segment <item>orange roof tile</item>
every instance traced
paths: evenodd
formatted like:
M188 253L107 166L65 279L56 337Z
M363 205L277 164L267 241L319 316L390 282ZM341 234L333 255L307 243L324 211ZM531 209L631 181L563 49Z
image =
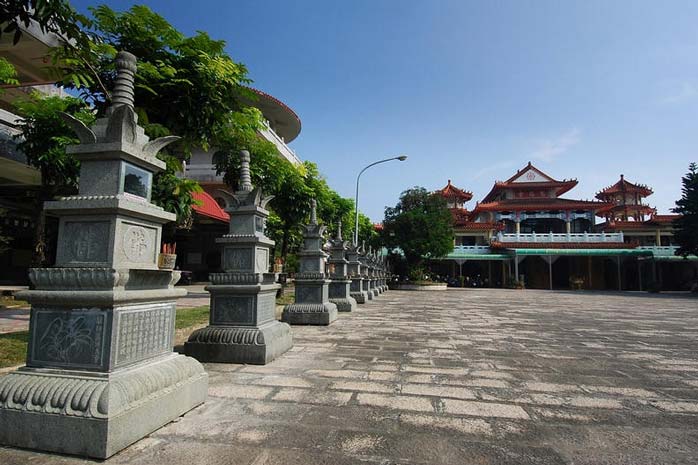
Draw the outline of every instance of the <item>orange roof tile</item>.
M464 201L468 201L472 199L473 195L471 192L462 190L452 185L450 178L447 184L444 188L437 191L436 192L446 198L455 198L460 199Z
M192 207L195 212L201 215L221 221L228 222L230 218L228 214L219 206L215 199L205 192L196 192L192 194L194 199L200 203L200 205L193 205Z
M596 198L600 200L606 200L607 196L617 193L624 192L634 193L637 192L643 197L653 194L653 190L648 186L641 184L634 184L626 180L625 179L622 173L619 180L614 184L603 189L596 194Z

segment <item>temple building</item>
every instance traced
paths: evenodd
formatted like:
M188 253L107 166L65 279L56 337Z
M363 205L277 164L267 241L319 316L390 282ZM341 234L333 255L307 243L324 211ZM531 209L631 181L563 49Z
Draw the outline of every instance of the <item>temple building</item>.
M435 192L444 197L454 219L455 244L453 252L444 259L433 263L433 271L457 280L462 275L466 285L502 287L522 284L529 288L561 289L570 288L637 290L661 286L665 289L683 289L698 278L698 257L689 257L688 261L674 255L672 222L677 215L657 215L656 210L642 201L653 192L649 187L628 182L623 177L615 184L600 191L594 201L561 197L579 184L575 179L557 180L529 163L505 181L496 181L488 194L469 211L465 204L473 198L472 193L454 186L449 179L447 186ZM605 222L597 224L596 217L605 218Z

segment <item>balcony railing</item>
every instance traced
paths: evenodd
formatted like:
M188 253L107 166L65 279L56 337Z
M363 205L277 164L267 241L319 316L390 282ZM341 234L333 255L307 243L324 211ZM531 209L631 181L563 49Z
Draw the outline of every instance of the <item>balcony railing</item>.
M216 166L212 164L191 164L193 165L186 164L184 174L187 179L194 180L198 182L216 182L223 183L223 175L216 175Z
M302 163L301 159L294 152L276 132L267 123L266 128L261 131L262 136L275 145L279 151L282 156L295 165L298 165Z
M638 249L641 250L647 250L652 251L654 256L674 256L677 249L678 251L678 246L639 246Z
M623 232L615 233L584 233L498 233L496 237L497 241L503 243L528 242L535 243L576 243L580 242L599 243L624 243Z
M490 253L490 247L482 245L456 245L450 255L465 254L485 254Z

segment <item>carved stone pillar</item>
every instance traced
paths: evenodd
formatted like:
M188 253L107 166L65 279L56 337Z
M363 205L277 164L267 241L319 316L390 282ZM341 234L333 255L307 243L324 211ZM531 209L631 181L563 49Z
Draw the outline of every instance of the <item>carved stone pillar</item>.
M230 198L230 208L226 209L230 216L229 233L215 241L223 245L223 273L214 273L210 275L211 284L205 288L211 295L211 309L210 326L193 332L185 346L185 353L201 361L227 363L267 364L290 349L293 345L290 326L275 319L277 290L282 286L276 283L276 275L269 272L270 250L275 243L264 234L265 223L269 213L265 207L272 197L263 197L260 189L253 189L249 172L250 154L246 151L241 152L241 176L239 190L234 194L222 193Z
M331 282L329 286L329 301L337 305L338 312L349 312L355 310L358 302L350 295L350 289L352 281L348 274L348 260L346 259L347 243L341 238L341 221L338 226L337 235L335 239L331 241L330 257L328 261L331 270L330 275Z
M291 324L322 325L329 325L337 319L337 306L329 300L329 287L330 281L327 277L325 266L327 255L322 249L323 236L325 227L317 223L316 206L316 201L312 200L311 224L306 225L304 235L304 249L298 253L300 261L300 271L296 274L295 283L295 303L285 306L282 315L282 320Z
M365 288L365 279L363 275L363 267L359 258L359 246L350 246L348 249L347 254L349 273L351 280L350 295L360 304L364 304L368 299L368 294Z
M122 51L116 57L117 78L111 108L90 128L68 115L62 115L82 142L67 149L81 161L79 194L44 204L47 211L59 218L58 245L56 267L29 270L34 289L17 295L32 304L27 365L0 379L0 444L105 459L206 401L208 378L198 360L173 353L175 300L187 292L174 286L181 273L157 269L162 225L176 218L150 202L153 175L166 165L155 157L159 150L178 137L170 136L150 141L138 124L133 105L133 75L136 69L136 58Z

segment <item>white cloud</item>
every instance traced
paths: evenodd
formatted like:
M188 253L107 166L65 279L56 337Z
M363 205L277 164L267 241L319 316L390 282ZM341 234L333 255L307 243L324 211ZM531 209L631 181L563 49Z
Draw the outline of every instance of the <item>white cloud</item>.
M539 140L537 143L537 148L530 154L531 158L548 162L552 161L562 154L566 152L572 147L580 142L581 131L577 128L573 128L556 138Z
M693 82L683 81L678 86L678 90L660 99L659 102L665 104L674 104L681 103L695 99L698 95L698 85Z

